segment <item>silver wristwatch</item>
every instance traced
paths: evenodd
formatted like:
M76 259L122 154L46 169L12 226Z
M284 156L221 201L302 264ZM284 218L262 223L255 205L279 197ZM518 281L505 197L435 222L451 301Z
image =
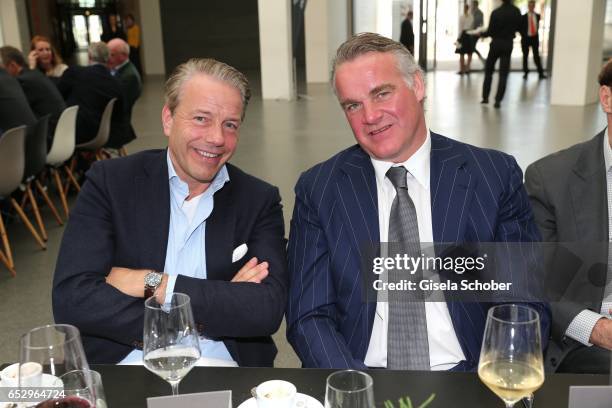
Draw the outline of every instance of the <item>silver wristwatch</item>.
M153 296L156 290L160 286L163 277L163 273L154 271L150 271L145 275L144 280L144 295L145 299Z

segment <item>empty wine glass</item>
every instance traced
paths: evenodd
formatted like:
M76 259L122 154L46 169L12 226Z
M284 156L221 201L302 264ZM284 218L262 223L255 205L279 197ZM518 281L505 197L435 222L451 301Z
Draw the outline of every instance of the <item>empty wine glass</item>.
M40 379L40 386L58 391L54 394L50 395L51 399L44 401L36 406L40 408L55 407L65 407L86 408L95 407L95 391L92 386L92 380L89 374L89 368L83 348L79 331L74 325L56 324L34 328L20 338L20 368L29 365L39 365L42 369L42 375ZM67 393L64 383L60 377L74 370L83 370L86 374L83 379L81 395L71 395Z
M181 293L174 293L169 301L161 306L153 296L145 301L145 308L143 342L144 342L143 353L144 365L148 369L170 383L173 395L178 395L178 386L183 377L187 375L201 356L199 345L198 335L194 322L189 296Z
M540 320L537 311L526 306L511 304L492 307L488 312L480 358L478 372L480 378L484 384L503 400L507 408L513 407L515 403L524 398L528 397L544 383L543 361L541 343Z
M345 370L332 373L327 379L325 401L325 408L374 408L373 380L367 373L354 370Z

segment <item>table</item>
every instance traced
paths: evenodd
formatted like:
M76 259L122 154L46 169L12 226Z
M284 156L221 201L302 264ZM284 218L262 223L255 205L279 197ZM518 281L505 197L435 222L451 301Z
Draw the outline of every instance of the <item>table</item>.
M481 383L476 373L432 372L413 372L382 370L369 370L368 373L373 377L376 406L380 408L385 400L390 399L396 402L398 398L408 395L417 403L424 401L432 392L436 392L436 398L430 408L469 407L503 408L503 402ZM324 399L326 377L336 370L309 369L252 368L195 367L182 381L179 388L180 393L188 393L231 389L234 408L250 397L250 389L263 381L274 379L283 379L295 384L298 391L312 396L321 401ZM171 395L170 385L141 366L95 365L91 367L101 373L109 408L131 408L146 407L146 397ZM536 392L534 408L564 408L568 406L569 385L609 385L609 376L600 375L552 374L548 375L542 388Z

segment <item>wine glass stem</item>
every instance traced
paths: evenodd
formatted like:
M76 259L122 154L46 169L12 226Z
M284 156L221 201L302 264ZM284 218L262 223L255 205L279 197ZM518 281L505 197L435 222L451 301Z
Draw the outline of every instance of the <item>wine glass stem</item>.
M172 388L172 395L174 396L179 395L179 382L177 381L172 381L174 382L170 382L170 384Z

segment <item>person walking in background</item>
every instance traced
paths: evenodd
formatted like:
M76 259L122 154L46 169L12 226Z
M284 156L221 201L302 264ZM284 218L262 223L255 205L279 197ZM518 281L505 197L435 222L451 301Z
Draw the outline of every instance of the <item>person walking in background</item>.
M488 29L480 35L483 37L491 37L492 41L485 65L485 75L482 93L482 104L487 104L491 87L492 78L496 63L498 59L500 60L498 89L496 94L494 107L498 109L504 96L508 76L510 68L510 61L513 45L513 40L516 32L520 32L521 26L521 14L518 8L512 4L512 0L502 0L502 5L492 12Z
M528 64L529 49L531 48L533 54L533 58L539 74L539 79L543 79L547 78L542 67L539 51L539 36L538 31L540 19L540 14L535 13L535 0L530 0L528 3L528 12L522 16L521 33L521 44L523 56L523 78L527 79L529 71Z
M479 2L475 0L472 3L471 11L473 18L472 31L480 32L484 26L484 16L482 12L479 8ZM473 37L474 43L474 52L478 57L483 64L486 62L484 58L477 49L476 45L477 43L478 37ZM474 35L478 33L476 33L469 33Z
M402 23L401 26L400 43L406 47L414 57L414 34L412 21L413 17L413 13L410 9L406 15L406 17Z
M48 76L57 81L57 78L61 77L68 66L64 64L61 57L52 45L50 40L47 37L36 35L32 39L30 52L28 55L28 64L30 69L38 69Z
M458 28L459 34L457 41L457 46L455 52L460 55L460 68L457 74L462 75L470 73L470 69L475 38L468 34L468 31L472 29L473 25L473 16L470 12L467 2L464 6L464 10L459 19L459 24ZM467 54L467 63L465 57Z
M143 73L141 65L140 56L140 28L138 24L136 24L133 14L127 14L125 18L125 22L127 29L127 42L130 47L130 52L129 57L131 62L134 64L140 75L143 79Z

